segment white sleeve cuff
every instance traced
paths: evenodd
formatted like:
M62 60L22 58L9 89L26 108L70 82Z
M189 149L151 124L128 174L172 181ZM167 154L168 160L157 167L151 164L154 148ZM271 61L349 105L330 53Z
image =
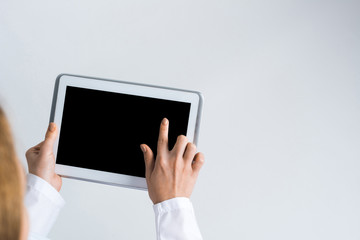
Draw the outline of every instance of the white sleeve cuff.
M37 176L30 173L27 176L27 186L41 193L47 198L54 203L54 205L61 207L64 206L65 202L64 200L58 191L46 181L43 179Z
M65 202L64 200L55 188L54 188L47 182L41 178L32 174L28 174L27 179L27 190L25 198L25 204L27 208L29 216L29 232L38 235L46 237L50 231L62 207L64 206Z
M198 227L193 208L191 201L188 198L182 197L167 200L154 205L155 218L156 228L157 240L202 240L202 236Z

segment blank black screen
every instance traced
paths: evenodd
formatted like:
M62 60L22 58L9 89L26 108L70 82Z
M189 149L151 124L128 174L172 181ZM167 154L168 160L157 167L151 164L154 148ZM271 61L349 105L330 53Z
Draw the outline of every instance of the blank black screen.
M182 134L186 136L191 103L171 101L153 98L101 91L68 86L66 90L65 100L60 135L57 156L57 163L65 165L110 172L141 177L145 177L145 168L143 155L139 146L143 143L148 144L156 156L156 150L160 123L164 117L168 118L170 122L169 129L169 147L172 148L176 141L177 136Z

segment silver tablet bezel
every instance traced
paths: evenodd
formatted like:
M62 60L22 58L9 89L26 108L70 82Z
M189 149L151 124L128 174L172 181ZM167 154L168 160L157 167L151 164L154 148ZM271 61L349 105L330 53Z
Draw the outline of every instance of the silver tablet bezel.
M56 122L60 134L61 128L61 123L66 91L66 87L70 86L98 90L119 93L176 101L191 103L191 107L187 132L187 136L190 142L197 144L198 140L201 114L202 113L203 97L200 92L143 84L114 80L76 75L68 74L60 74L56 80L54 91L52 107L51 111L50 122ZM55 169L56 173L64 177L88 181L137 189L147 190L147 187L145 178L137 177L114 173L82 168L59 164L56 164ZM57 156L57 151L59 139L58 137L54 145L54 155Z

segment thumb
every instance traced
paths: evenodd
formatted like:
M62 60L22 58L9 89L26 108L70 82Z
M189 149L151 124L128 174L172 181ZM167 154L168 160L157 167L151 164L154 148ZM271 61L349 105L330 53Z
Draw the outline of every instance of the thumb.
M140 147L144 155L145 166L146 168L146 173L145 173L147 180L150 177L152 172L153 172L154 166L154 155L150 147L145 144L141 144Z
M55 142L57 135L57 127L55 123L51 122L49 125L45 135L45 140L44 140L42 148L45 150L43 151L51 151L52 153L53 147L53 146Z

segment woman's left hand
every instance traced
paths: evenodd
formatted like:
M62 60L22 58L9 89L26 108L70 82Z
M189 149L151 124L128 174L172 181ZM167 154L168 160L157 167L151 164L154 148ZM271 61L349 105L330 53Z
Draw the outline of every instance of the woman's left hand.
M26 152L26 156L28 164L29 173L33 174L45 180L51 185L58 191L60 191L62 184L62 180L60 176L55 173L55 157L53 153L53 147L58 133L57 128L55 123L50 123L45 136L45 140L35 146L31 148Z

